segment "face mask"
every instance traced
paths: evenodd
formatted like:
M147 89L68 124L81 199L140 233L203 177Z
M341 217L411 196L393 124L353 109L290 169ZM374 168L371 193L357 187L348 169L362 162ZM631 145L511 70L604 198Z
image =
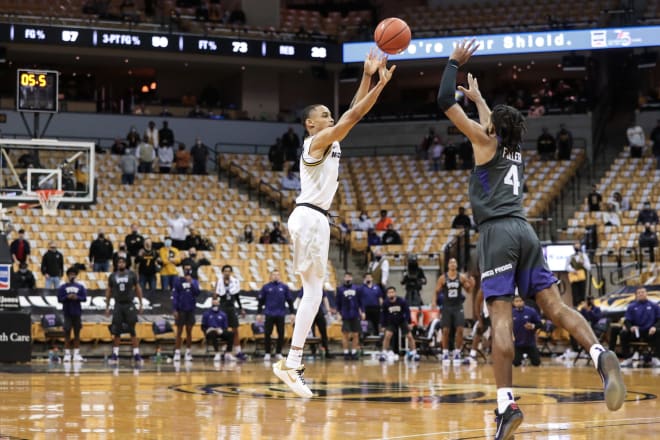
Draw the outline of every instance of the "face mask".
M352 282L353 281L344 281L344 285L347 287L351 286Z
M359 217L361 218L359 219L364 221L366 219L366 215L362 215Z
M213 311L217 311L219 310L219 306L215 305L213 307L212 305L212 309Z
M376 256L375 259L376 261L380 261L382 258L382 256Z
M172 241L170 240L165 240L164 243L165 247L170 247L172 243Z
M190 254L190 257L194 259L195 257L196 259L196 254L192 253L194 254Z
M27 269L19 269L20 273L27 273Z

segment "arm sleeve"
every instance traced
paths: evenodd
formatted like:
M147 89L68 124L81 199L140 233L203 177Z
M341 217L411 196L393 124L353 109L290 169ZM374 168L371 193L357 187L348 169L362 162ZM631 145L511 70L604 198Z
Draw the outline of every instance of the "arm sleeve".
M455 60L450 59L445 67L437 96L437 101L439 108L443 111L448 110L452 105L456 104L455 96L456 84L456 77L459 66Z
M388 260L384 259L381 265L381 280L383 285L386 286L389 278L390 267L389 262Z

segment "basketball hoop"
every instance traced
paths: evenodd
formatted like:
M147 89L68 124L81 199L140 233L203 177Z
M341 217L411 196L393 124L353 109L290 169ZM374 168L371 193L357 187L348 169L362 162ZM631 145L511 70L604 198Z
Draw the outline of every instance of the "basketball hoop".
M49 216L57 216L57 208L65 192L61 190L51 189L40 189L35 191L37 193L44 215Z

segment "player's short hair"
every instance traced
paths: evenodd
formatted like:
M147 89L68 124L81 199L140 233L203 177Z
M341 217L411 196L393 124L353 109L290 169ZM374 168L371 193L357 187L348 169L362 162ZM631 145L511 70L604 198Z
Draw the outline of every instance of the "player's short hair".
M126 262L126 257L122 256L118 256L117 258L117 262L122 261Z
M396 294L396 288L393 286L388 286L386 289L386 293L387 293L391 290L395 292Z
M322 105L323 104L311 104L313 105L309 105L303 109L301 118L304 130L305 130L305 137L309 136L309 134L306 127L306 121L309 117L312 111L318 107Z
M491 115L491 121L493 125L500 144L507 147L518 151L522 142L522 137L526 130L525 119L519 110L507 105L498 105L493 108Z
M228 269L233 272L233 269L231 265L225 264L224 266L223 264L221 271L224 272L226 268L227 269Z
M66 275L72 274L76 275L78 274L78 270L74 267L69 267L66 272Z
M345 276L347 275L352 277L353 275L351 272L347 271L344 273L344 277Z

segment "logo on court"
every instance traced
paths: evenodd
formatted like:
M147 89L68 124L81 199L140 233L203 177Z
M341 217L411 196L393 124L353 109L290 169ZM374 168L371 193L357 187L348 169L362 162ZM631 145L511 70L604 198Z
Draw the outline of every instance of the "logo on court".
M441 404L463 404L468 403L494 405L497 401L495 388L491 386L485 387L479 384L416 384L371 382L343 383L320 382L308 384L319 399L364 402L376 402L407 403L432 407ZM180 392L205 395L216 395L255 398L271 398L278 399L292 397L288 387L278 382L273 382L186 384L171 386L170 389ZM538 405L558 403L579 403L600 402L604 401L602 390L583 388L554 388L516 387L516 394L520 402L526 405ZM627 390L626 401L635 401L656 399L656 395Z

